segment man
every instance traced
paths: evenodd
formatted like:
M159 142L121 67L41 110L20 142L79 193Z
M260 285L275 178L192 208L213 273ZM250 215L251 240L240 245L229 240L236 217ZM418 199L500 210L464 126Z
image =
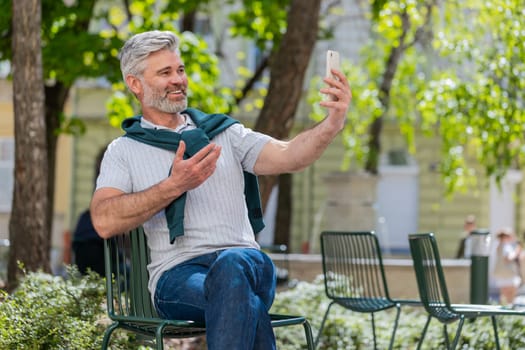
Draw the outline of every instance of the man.
M476 228L475 215L468 215L465 219L464 223L464 227L456 254L456 259L470 258L470 253L471 248L467 241L467 240Z
M128 119L122 122L126 135L115 140L107 148L91 204L91 212L95 228L101 237L106 238L120 234L140 225L145 229L151 254L149 290L158 313L164 318L189 319L206 323L208 349L213 350L275 349L275 339L268 312L274 299L276 278L273 263L259 248L253 234L262 229L257 183L254 175L269 175L302 170L316 160L343 127L352 95L347 80L340 71L332 71L338 79L326 78L327 87L319 91L335 96L335 101L324 101L319 104L328 109L328 114L324 121L288 141L281 141L251 130L227 116L219 114L211 115L187 107L188 81L178 48L178 38L171 32L152 31L135 35L126 42L120 53L121 69L126 84L142 105L142 116Z

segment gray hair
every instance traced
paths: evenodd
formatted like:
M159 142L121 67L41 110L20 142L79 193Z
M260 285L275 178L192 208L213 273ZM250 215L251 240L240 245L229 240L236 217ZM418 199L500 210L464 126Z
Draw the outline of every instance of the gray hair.
M146 67L145 62L146 58L152 53L165 49L180 54L179 47L179 38L173 33L169 31L161 31L155 30L136 34L126 41L119 54L120 66L124 81L127 75L131 75L141 77Z

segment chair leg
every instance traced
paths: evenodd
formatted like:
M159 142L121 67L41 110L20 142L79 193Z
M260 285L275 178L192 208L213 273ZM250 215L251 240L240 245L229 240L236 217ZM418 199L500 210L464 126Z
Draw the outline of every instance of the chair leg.
M447 324L443 324L443 335L445 343L445 346L447 350L450 349L450 343L448 335Z
M494 334L495 338L496 348L498 350L500 349L499 339L497 325L496 317L494 316L495 315L491 316L492 325L493 325Z
M429 325L431 320L431 316L429 315L425 324L424 328L422 332L421 337L418 343L417 350L420 350L425 336L427 331L427 329Z
M307 344L307 349L310 350L315 350L315 346L313 338L312 329L310 323L305 318L305 323L304 321L303 326L305 333Z
M396 332L398 325L400 314L401 309L399 304L397 304L396 307L396 316L394 325L390 341L389 350L392 350L393 348L395 337Z
M159 325L156 330L156 349L159 350L163 350L164 348L163 337L163 333L165 326L165 325L161 324L163 325Z
M118 322L114 322L116 323L112 323L106 330L104 334L101 350L105 350L108 348L111 335L112 334L114 330L118 328L119 324Z
M455 350L459 342L463 325L464 323L464 317L462 316L459 320L459 322L454 339L452 346L450 349L453 350Z
M336 302L332 301L329 305L326 311L320 326L316 339L314 345L314 349L317 348L320 338L322 334L322 331L324 327L329 311L334 304Z
M374 350L377 350L376 332L375 329L375 321L374 312L372 312L371 315L372 330L373 334L374 348Z

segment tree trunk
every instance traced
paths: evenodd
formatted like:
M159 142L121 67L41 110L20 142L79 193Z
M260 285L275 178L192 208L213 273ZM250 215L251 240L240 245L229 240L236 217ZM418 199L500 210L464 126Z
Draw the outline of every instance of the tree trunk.
M268 134L279 139L284 139L289 137L293 124L295 113L299 102L302 96L304 76L315 44L317 39L320 4L321 0L292 0L287 20L288 26L279 49L271 58L270 67L270 84L263 108L255 125L255 130ZM265 207L272 189L277 181L277 176L265 176L259 178L262 201Z
M20 273L16 264L20 261L26 271L33 271L39 269L50 271L49 259L50 253L51 217L47 214L51 211L48 195L48 178L49 174L46 132L44 83L43 76L40 33L41 29L41 0L18 0L12 2L13 16L13 60L13 100L15 120L15 161L13 201L9 227L10 247L8 273L8 288L11 289L16 286Z
M425 39L430 40L429 30L431 27L432 14L433 10L436 5L436 1L431 0L423 5L426 9L426 17L422 26L416 29L413 41L409 43L406 43L408 33L411 28L411 23L410 16L406 9L400 14L402 22L400 37L397 40L397 46L393 46L389 55L385 63L385 68L379 89L379 99L383 107L383 113L375 119L370 126L369 130L370 138L368 145L369 150L367 159L365 163L365 170L374 175L378 174L379 159L381 152L381 136L384 118L388 112L393 81L399 65L402 58L407 49L413 46L417 43L424 43ZM377 5L379 9L384 4L380 1L376 1Z
M384 71L379 89L379 99L383 108L382 114L375 119L370 126L369 132L370 136L368 157L365 166L365 170L374 175L378 174L379 159L381 152L381 142L380 142L383 124L383 120L388 111L390 103L390 94L393 80L402 56L406 50L405 42L408 31L410 28L410 21L408 13L405 11L401 14L402 22L402 30L398 39L398 45L392 47L392 48L385 64L385 71Z

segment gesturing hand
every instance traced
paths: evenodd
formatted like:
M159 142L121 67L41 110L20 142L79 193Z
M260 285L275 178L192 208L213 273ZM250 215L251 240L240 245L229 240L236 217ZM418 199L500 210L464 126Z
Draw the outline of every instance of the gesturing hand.
M221 152L221 147L215 144L211 143L204 147L190 158L186 159L183 158L186 147L184 141L181 141L175 155L170 175L168 180L177 191L179 195L189 190L196 188L212 175L216 168L216 164Z

